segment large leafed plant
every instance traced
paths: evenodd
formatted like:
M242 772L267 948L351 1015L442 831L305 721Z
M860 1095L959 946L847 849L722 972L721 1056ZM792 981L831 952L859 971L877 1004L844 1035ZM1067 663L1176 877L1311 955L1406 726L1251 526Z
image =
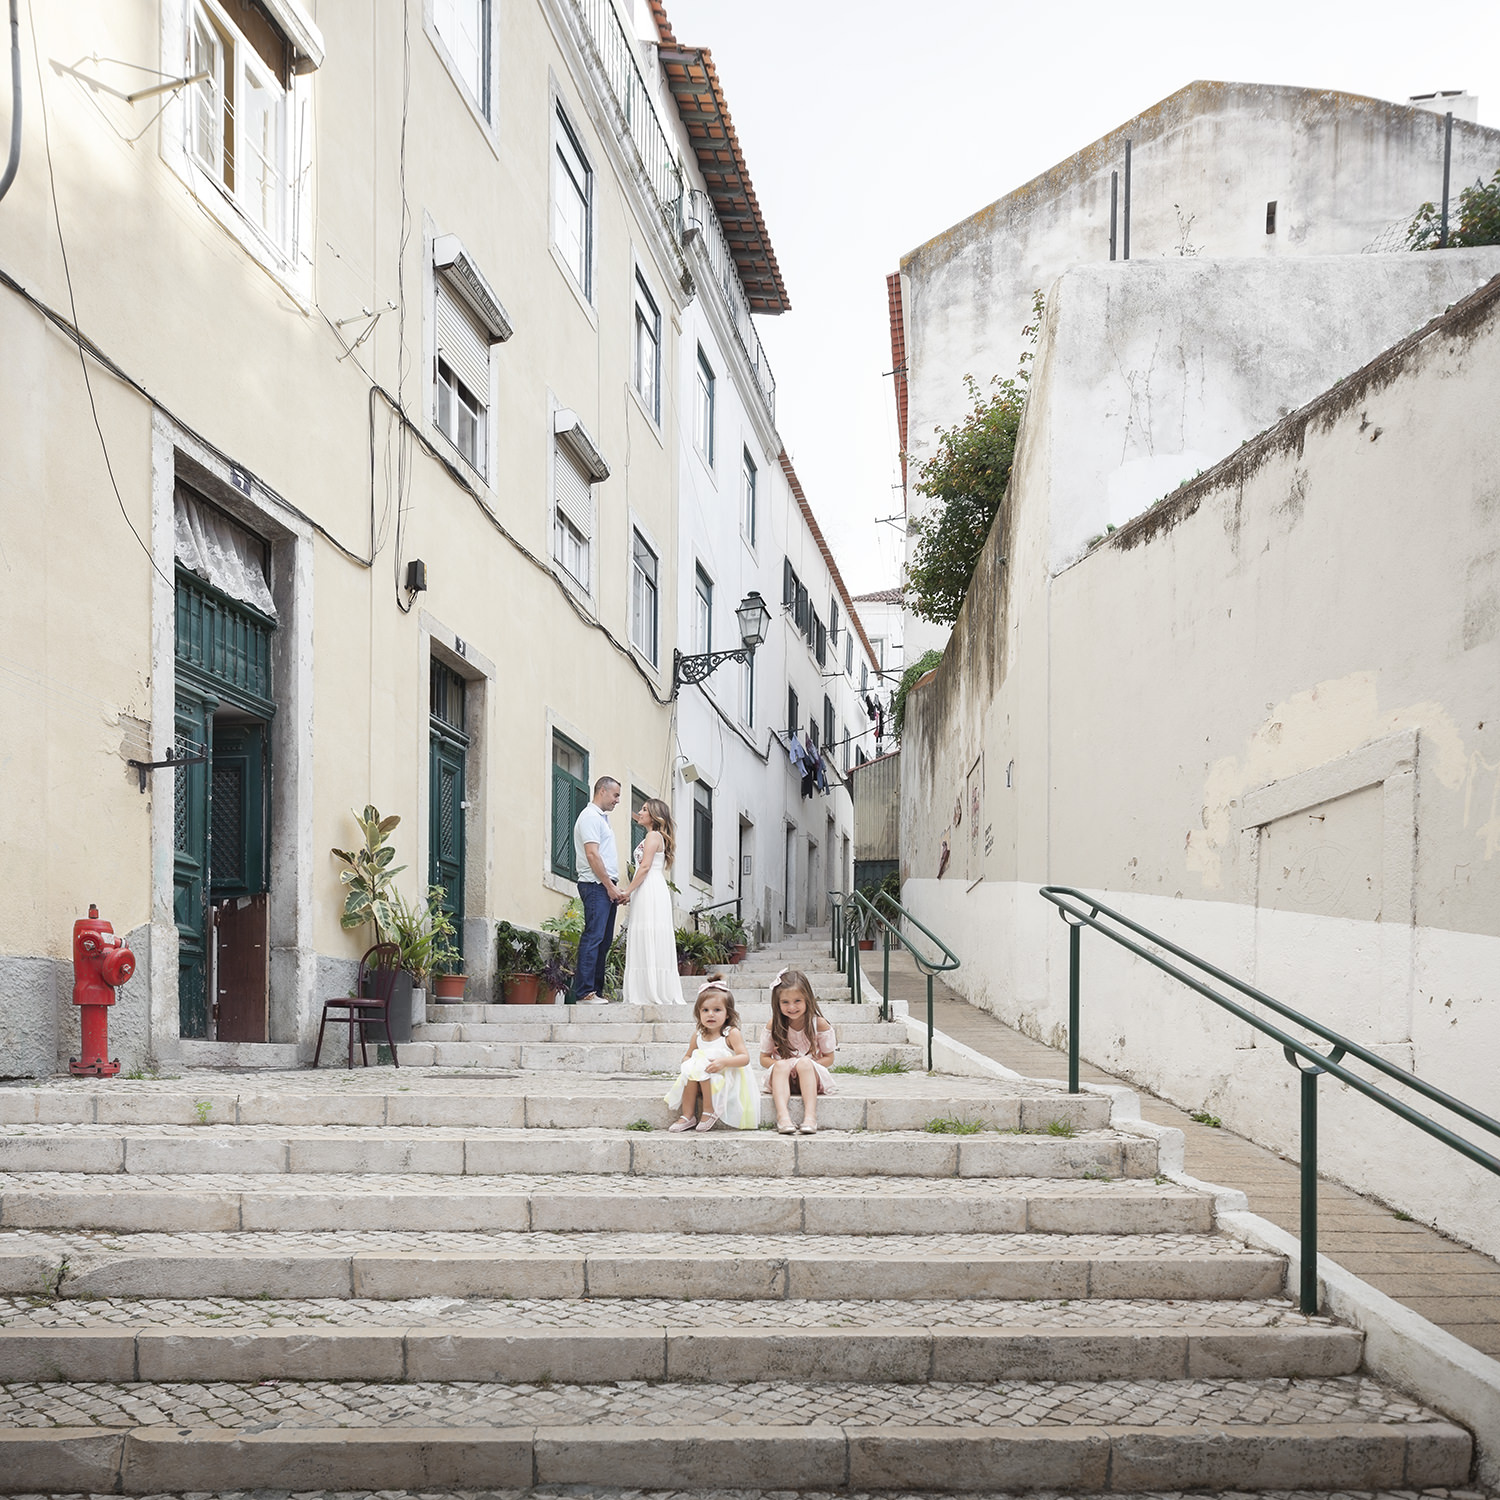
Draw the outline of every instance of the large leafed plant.
M362 814L354 814L363 836L363 847L352 850L333 849L332 853L348 867L339 873L346 891L344 908L340 918L343 930L354 930L373 922L378 942L393 940L400 919L393 898L393 878L406 867L393 865L395 854L388 837L400 821L399 815L381 816L375 807L367 805Z

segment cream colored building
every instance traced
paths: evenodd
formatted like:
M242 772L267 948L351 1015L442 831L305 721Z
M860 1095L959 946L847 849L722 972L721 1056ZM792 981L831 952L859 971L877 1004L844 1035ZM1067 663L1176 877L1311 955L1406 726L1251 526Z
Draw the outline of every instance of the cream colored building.
M285 0L175 0L129 5L35 6L41 78L28 66L22 168L0 211L0 498L6 575L0 702L9 750L0 759L0 1075L47 1072L77 1047L68 959L71 924L94 901L141 959L113 1015L113 1049L128 1069L153 1058L214 1057L219 1026L308 1051L322 999L343 993L368 932L343 933L334 847L357 839L351 808L395 813L400 887L414 897L436 878L453 892L473 986L489 998L493 920L542 921L573 892L563 834L591 780L605 772L653 794L668 790L674 754L669 703L676 600L677 337L691 287L677 230L678 164L642 82L631 32L609 0L412 0L371 9ZM631 532L649 533L660 556L662 650L653 662L630 649ZM660 315L646 340L636 318L642 285ZM137 772L172 753L207 760ZM641 396L648 380L663 396L653 416Z

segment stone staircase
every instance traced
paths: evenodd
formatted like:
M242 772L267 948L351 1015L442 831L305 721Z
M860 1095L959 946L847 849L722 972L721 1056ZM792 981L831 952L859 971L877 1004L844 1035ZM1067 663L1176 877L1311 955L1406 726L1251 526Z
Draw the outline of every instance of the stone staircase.
M1217 1232L1211 1196L1158 1176L1155 1138L1110 1120L1110 1101L1030 1083L897 1072L843 1074L812 1138L758 1132L669 1135L655 1048L682 1054L685 1021L598 1007L511 1019L472 1010L440 1027L549 1028L546 1038L438 1037L419 1045L468 1049L441 1066L96 1080L0 1087L0 1493L431 1490L595 1486L623 1489L961 1492L1404 1491L1463 1484L1472 1464L1469 1434L1362 1372L1359 1334L1292 1311L1282 1261ZM908 1054L879 1024L833 1001L843 1058ZM520 1066L495 1063L486 1050L510 1048Z

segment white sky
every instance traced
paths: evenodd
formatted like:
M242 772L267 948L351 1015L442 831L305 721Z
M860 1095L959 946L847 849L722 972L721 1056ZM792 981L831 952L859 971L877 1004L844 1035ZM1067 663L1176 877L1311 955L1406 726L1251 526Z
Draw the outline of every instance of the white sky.
M791 313L757 320L778 384L778 427L852 592L869 592L898 582L901 535L875 519L899 512L897 449L884 278L909 251L1196 78L1333 88L1400 101L1413 93L1462 88L1478 95L1481 122L1500 124L1500 7L1495 0L1371 0L1360 6L1324 0L1271 0L1231 5L1205 0L1044 0L1024 6L992 0L760 0L665 0L679 41L711 48L792 303Z

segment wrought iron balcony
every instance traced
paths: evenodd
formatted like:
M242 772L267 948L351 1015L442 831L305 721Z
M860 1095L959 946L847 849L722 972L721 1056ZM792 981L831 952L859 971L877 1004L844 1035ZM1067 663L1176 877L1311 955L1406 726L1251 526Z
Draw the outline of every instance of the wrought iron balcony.
M690 189L685 195L683 207L683 231L685 241L693 229L698 230L697 239L743 351L752 370L771 418L775 419L775 379L754 325L739 271L711 199L700 189Z

